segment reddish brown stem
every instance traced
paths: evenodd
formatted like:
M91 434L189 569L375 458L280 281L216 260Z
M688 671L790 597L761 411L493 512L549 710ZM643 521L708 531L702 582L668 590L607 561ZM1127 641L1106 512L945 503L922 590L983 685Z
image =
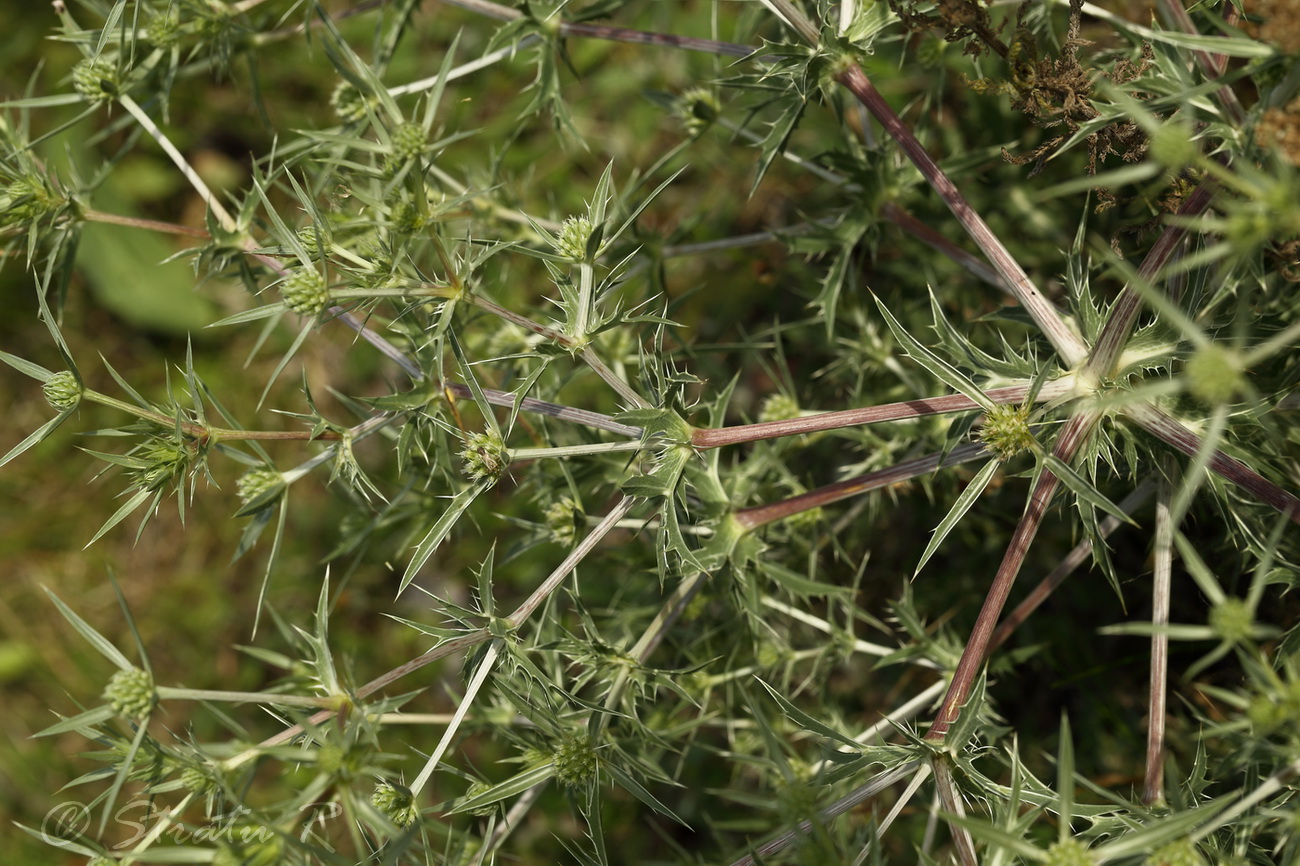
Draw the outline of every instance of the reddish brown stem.
M1018 524L962 654L938 715L926 736L930 740L941 740L957 717L985 662L995 626L1028 551L1059 483L1058 478L1045 467L1041 471L1027 507ZM1097 415L1091 412L1082 412L1070 417L1063 428L1054 451L1055 455L1068 464L1097 423Z
M990 653L1000 647L1021 624L1079 567L1092 551L1092 540L1086 539L1078 544L999 624L991 640L989 648ZM1148 480L1141 484L1119 503L1120 510L1130 514L1147 499L1154 488L1154 483ZM1109 515L1099 526L1098 533L1103 540L1121 525L1121 520Z
M108 213L90 209L82 212L82 217L88 221L150 230L164 233L180 235L198 239L210 239L210 234L205 230L167 222Z
M897 115L858 65L854 64L835 76L868 110L882 125L940 196L1062 358L1068 368L1086 358L1087 348L1079 337L1066 326L1060 315L1041 293L1015 259Z
M1211 455L1208 466L1211 470L1250 493L1258 500L1275 508L1293 522L1300 523L1300 498L1268 480L1240 461L1217 449ZM1187 456L1197 457L1202 446L1202 439L1175 419L1156 407L1145 404L1138 404L1125 408L1125 414L1149 432Z
M1088 361L1088 369L1098 376L1109 376L1122 353L1143 303L1140 295L1130 286L1126 286L1117 299L1092 351ZM1137 279L1147 285L1154 283L1159 272L1174 254L1187 233L1186 225L1167 225L1144 259L1138 271ZM1201 214L1209 205L1213 197L1213 186L1208 179L1188 197L1176 215L1184 219Z
M691 435L692 445L701 450L762 440L870 424L981 408L966 395L956 394L853 409L822 413L797 418L724 427L695 429ZM989 390L986 395L996 403L1016 403L1022 401L1029 391L1026 384ZM1040 389L1037 399L1041 402L1053 399L1068 391L1072 384L1066 380L1056 380Z
M987 455L984 445L977 443L970 443L958 447L946 454L937 453L903 462L891 467L825 486L787 499L739 510L733 515L740 525L750 530L790 516L890 485L904 482L937 469L955 465Z

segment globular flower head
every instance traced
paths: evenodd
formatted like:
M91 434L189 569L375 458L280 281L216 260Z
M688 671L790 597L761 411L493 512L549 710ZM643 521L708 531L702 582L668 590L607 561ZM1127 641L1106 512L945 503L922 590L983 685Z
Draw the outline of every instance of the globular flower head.
M74 89L89 100L98 101L115 97L119 93L120 79L118 69L113 63L99 58L93 59L87 58L79 62L73 69L72 76Z
M679 97L676 108L677 114L691 136L697 135L713 124L721 113L721 105L715 92L709 88L697 87L686 91Z
M470 480L475 481L486 479L495 480L503 474L509 462L509 454L500 435L494 431L490 430L470 434L465 441L465 445L460 455L464 462L463 471Z
M798 402L793 398L782 393L775 393L768 396L763 403L758 418L760 422L795 419L800 416L800 408Z
M135 482L141 489L155 490L181 475L189 464L191 455L184 446L169 439L158 438L149 440L132 453L135 468L132 474Z
M314 268L302 268L291 275L280 285L281 296L290 310L305 316L316 316L329 305L329 292L323 277Z
M470 786L465 795L466 798L471 798L484 793L493 787L491 784L485 781L476 781ZM479 817L485 817L494 814L497 809L497 804L489 804L469 811L469 814Z
M104 690L103 697L115 712L127 719L138 720L148 715L156 702L156 694L151 674L141 668L129 668L115 673Z
M1238 643L1249 638L1253 630L1254 621L1253 614L1246 602L1238 598L1228 597L1213 606L1209 614L1209 624L1212 630L1221 640Z
M571 735L563 738L554 751L553 758L556 779L566 787L573 787L587 783L594 779L599 765L599 757L594 743L586 735Z
M1150 854L1144 862L1144 866L1205 866L1206 862L1199 852L1195 843L1189 839L1181 839L1165 845Z
M1191 129L1179 120L1172 120L1163 124L1149 136L1148 154L1151 158L1171 171L1179 171L1193 161L1199 153L1199 149L1193 138Z
M1230 402L1240 390L1243 382L1241 359L1234 353L1215 343L1211 343L1198 350L1187 362L1184 368L1184 377L1191 394L1208 405L1220 405Z
M1046 852L1046 856L1042 862L1051 866L1090 866L1097 861L1084 844L1075 839L1069 838L1053 844Z
M131 453L135 467L131 475L139 488L145 490L155 490L180 476L190 464L190 452L180 443L158 438L147 442Z
M44 177L34 172L23 176L14 177L5 189L3 199L0 199L0 226L17 226L37 222L57 212L65 200L57 194Z
M562 545L570 545L575 541L577 523L581 518L582 510L570 497L564 497L552 503L545 511L545 520L551 540Z
M984 424L979 433L979 438L992 453L1001 461L1006 461L1031 448L1035 441L1029 424L1030 411L1028 406L1018 406L999 404L987 413Z
M154 14L149 23L146 36L149 43L157 48L164 49L170 48L178 43L182 35L180 24L179 11L175 8L170 8L164 11Z
M584 262L588 260L587 249L594 227L590 219L585 216L571 216L564 221L558 236L553 242L553 246L561 257L574 262Z
M376 786L371 798L371 803L391 821L399 827L408 827L419 818L419 810L409 789L382 780Z
M192 765L184 768L181 772L179 780L184 789L192 792L201 796L209 794L217 788L217 782L209 768L197 765Z
M395 231L401 234L413 234L423 229L428 221L428 215L420 210L416 203L407 199L402 199L390 206L389 221Z
M404 165L418 158L423 154L426 143L426 132L421 125L413 123L402 123L392 131L390 150L385 161L385 171L391 174Z
M327 225L317 224L303 226L297 230L296 237L309 254L317 256L327 251L331 241L331 233Z
M269 491L278 487L283 484L283 476L276 470L268 468L260 468L251 470L240 477L236 483L236 491L241 504L246 505Z
M347 80L339 82L331 96L330 104L340 119L346 123L351 123L364 119L375 101Z
M63 371L53 375L43 383L42 390L45 398L52 408L60 412L68 411L74 408L79 404L84 390L82 385L71 371Z

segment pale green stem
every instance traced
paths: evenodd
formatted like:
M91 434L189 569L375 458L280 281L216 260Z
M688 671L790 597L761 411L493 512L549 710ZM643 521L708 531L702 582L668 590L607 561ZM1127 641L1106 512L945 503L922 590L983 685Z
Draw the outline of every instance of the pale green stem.
M591 455L615 452L639 451L647 447L645 442L638 441L625 442L595 443L580 445L510 449L509 453L511 461Z
M635 505L635 498L625 496L605 517L570 553L565 559L525 602L506 618L517 627L559 586L596 545Z
M454 718L454 713L414 713L393 712L389 713L371 714L366 717L370 720L382 725L445 725L451 723ZM523 728L533 728L537 727L536 723L521 715L517 715L510 721L511 725Z
M594 289L594 266L588 262L578 263L579 279L579 294L574 323L574 339L585 343L588 338L589 324L594 303L593 299Z
M183 832L185 828L177 821L197 794L189 792L174 806L162 814L150 812L150 818L158 818L151 825L148 831L132 849L130 860L136 862L149 862L147 857L136 857L142 854L156 842L172 827L179 827Z
M834 630L830 623L800 609L768 596L761 596L760 603L804 624L829 634L833 634ZM852 649L857 652L878 657L884 657L896 652L898 648L892 648L860 640L854 639ZM918 666L937 669L938 665L929 659L917 659L914 663Z
M608 367L591 346L587 344L582 351L582 358L591 368L599 376L625 400L637 408L650 408L650 404L637 393L624 381Z
M424 286L418 287L331 289L328 294L331 301L341 299L374 298L432 297L447 299L456 297L458 293L452 287Z
M1242 366L1249 368L1273 354L1286 349L1292 349L1300 339L1300 322L1296 322L1280 331L1266 341L1245 353L1242 358Z
M925 766L920 759L912 759L887 770L819 812L821 823L838 816L862 803ZM796 828L785 832L754 849L753 853L744 856L733 862L730 866L754 866L756 857L767 858L786 849L798 838L813 832L813 822L805 819Z
M704 572L698 572L683 579L669 597L628 654L639 664L643 664L658 645L671 626L676 622L682 611L694 596L707 576ZM630 676L630 670L625 666L618 670L603 705L609 712L596 717L597 733L605 727L614 714L621 700Z
M81 396L83 400L88 400L108 407L114 408L139 418L153 422L166 427L175 427L175 418L167 415L142 408L90 389L84 389Z
M1164 738L1166 722L1167 692L1169 611L1171 600L1171 585L1173 538L1173 525L1171 521L1169 483L1162 477L1158 482L1155 524L1151 651L1149 690L1148 729L1143 801L1149 806L1163 803ZM1166 456L1162 460L1166 472L1176 471L1173 461Z
M573 550L530 597L509 618L517 627L560 585L567 576L595 546L634 506L635 500L629 496L618 503L602 521ZM363 699L407 675L449 655L469 649L492 638L491 632L484 628L442 642L425 653L372 680L357 690L357 699ZM259 744L223 762L223 768L232 769L260 756L263 750L289 741L304 730L304 725L293 725ZM326 722L337 713L333 710L325 710L312 716L310 723L316 725Z
M510 833L518 826L545 789L549 780L544 780L523 792L515 803L507 812L503 819L495 828L492 835L487 841L479 855L478 864L494 863L493 854L504 842Z
M412 798L417 798L429 780L481 688L490 674L502 646L502 640L496 639L489 646L484 656L480 661L471 679L452 719L439 743L410 787Z
M158 686L155 691L161 700L184 700L275 705L322 709L336 709L347 702L346 698L335 696L313 696L250 692L194 689Z
M925 764L912 778L899 796L897 801L877 827L874 835L874 839L866 844L854 862L853 866L861 866L869 855L873 844L878 843L887 831L903 808L909 804L916 792L933 771L929 764Z
M492 313L501 318L553 341L571 351L586 338L580 337L570 337L501 306L490 300L475 294L468 294L468 301L478 307ZM632 405L641 408L648 408L650 404L642 398L622 379L607 366L591 345L587 344L582 349L581 356L591 369L617 393Z
M705 682L708 686L712 686L752 676L762 672L766 668L757 664L731 670L725 673L709 676ZM820 647L795 651L789 656L782 659L780 663L795 662L816 657L825 653L825 647Z
M788 0L762 0L763 4L770 9L806 41L814 47L818 44L820 35L816 26Z
M118 101L154 139L175 164L212 212L225 230L232 233L237 231L238 225L184 157L157 125L129 95L122 94L117 97Z
M329 248L330 252L334 255L351 262L359 267L369 271L374 271L374 266L373 262L338 244L330 243Z
M388 94L395 98L435 88L442 82L455 80L488 67L502 60L509 59L517 54L522 49L539 41L539 37L530 34L517 42L488 54L468 63L462 64L450 70L446 76L434 75L403 85L395 86L387 89Z

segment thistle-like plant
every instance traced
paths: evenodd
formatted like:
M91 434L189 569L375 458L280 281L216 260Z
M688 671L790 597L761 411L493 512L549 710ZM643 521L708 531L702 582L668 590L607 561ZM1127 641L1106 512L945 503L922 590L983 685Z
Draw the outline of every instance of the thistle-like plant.
M977 0L667 4L626 0L356 4L86 0L56 5L59 39L79 54L64 76L37 75L3 121L1 238L12 270L28 269L43 351L57 366L0 352L55 414L0 458L5 465L84 413L113 418L84 452L125 475L124 499L88 539L103 545L132 514L144 544L166 496L185 514L225 502L242 526L233 557L261 561L262 580L238 583L253 686L184 686L121 606L135 646L128 654L52 591L62 617L115 667L98 703L44 730L98 741L91 824L29 831L92 862L121 857L167 862L535 861L1101 863L1284 862L1299 855L1296 624L1284 592L1295 584L1300 472L1295 431L1300 227L1296 20L1284 4L1160 4L1155 25L1071 0L1007 8ZM103 226L180 239L199 286L227 308L204 322L267 363L251 389L226 343L186 345L177 376L140 387L94 353L74 275L110 268L80 249ZM244 180L218 192L194 162L185 124L226 87L259 108ZM115 182L145 156L167 160L204 219L146 217L115 206ZM144 834L124 840L119 807L138 794L157 812ZM1022 571L1038 584L1005 610ZM160 645L203 644L179 625Z

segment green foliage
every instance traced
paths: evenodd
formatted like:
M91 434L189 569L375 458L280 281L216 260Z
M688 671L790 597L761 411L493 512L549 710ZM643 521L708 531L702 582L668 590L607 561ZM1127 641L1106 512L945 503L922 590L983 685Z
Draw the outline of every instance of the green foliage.
M0 128L0 241L17 304L3 323L5 392L16 395L2 457L8 492L33 506L0 533L7 554L25 565L56 549L90 586L44 595L0 654L0 676L20 678L44 658L68 685L39 696L43 749L90 741L94 749L27 783L22 799L54 808L15 816L33 839L90 862L332 863L649 862L1265 863L1300 858L1297 622L1299 353L1296 20L1284 4L1162 3L1158 26L1073 1L1006 6L975 0L660 4L649 0L325 4L316 0L85 0L64 5L30 82L8 82ZM43 530L75 476L95 460L126 483L75 494L79 536ZM112 561L134 542L151 560L107 583L120 608L99 609L84 542ZM150 810L140 835L121 817L142 803Z

